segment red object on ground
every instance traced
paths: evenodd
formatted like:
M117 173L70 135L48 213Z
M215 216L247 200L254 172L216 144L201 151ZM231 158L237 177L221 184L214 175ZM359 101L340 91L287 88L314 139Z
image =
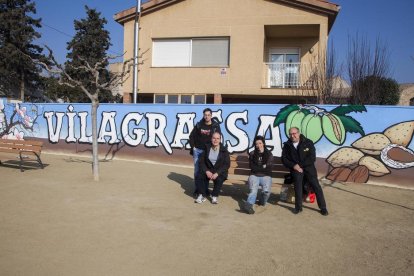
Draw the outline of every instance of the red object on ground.
M314 203L315 201L316 196L315 193L311 192L309 195L309 199L310 203Z

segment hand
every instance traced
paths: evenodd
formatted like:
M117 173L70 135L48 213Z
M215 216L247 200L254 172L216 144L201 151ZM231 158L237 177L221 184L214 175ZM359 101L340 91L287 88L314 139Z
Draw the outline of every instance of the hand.
M303 173L303 169L298 165L300 164L296 164L293 168L295 170L300 173Z
M209 171L206 171L206 175L208 179L212 179L213 173Z
M214 173L211 178L211 180L213 180L217 179L218 175L217 173Z

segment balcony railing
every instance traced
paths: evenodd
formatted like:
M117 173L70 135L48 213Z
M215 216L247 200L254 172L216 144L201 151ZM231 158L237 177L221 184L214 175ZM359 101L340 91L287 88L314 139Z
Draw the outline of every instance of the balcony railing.
M265 82L264 87L269 88L297 88L303 86L304 82L306 82L309 77L309 70L310 66L308 64L298 63L282 63L278 62L276 63L265 63Z

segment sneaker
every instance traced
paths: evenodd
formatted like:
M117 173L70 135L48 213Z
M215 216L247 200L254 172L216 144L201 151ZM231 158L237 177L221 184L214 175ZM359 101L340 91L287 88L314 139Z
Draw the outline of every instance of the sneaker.
M202 203L206 201L206 198L202 196L204 195L200 194L199 195L195 201L195 203L201 204Z
M244 202L244 203L243 207L245 212L249 214L254 214L255 212L253 208L253 205L247 202Z
M213 196L212 199L212 204L218 204L218 197Z
M328 216L329 213L328 213L327 209L323 209L322 208L321 213L323 216Z

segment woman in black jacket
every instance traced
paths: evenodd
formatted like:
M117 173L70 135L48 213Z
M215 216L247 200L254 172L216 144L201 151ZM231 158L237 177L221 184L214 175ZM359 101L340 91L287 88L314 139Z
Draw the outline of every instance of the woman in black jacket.
M197 177L196 186L198 196L194 203L202 203L206 200L206 196L208 193L208 185L210 180L214 181L214 186L213 190L211 194L212 198L212 203L217 205L219 193L223 183L227 178L228 174L228 170L230 166L230 158L229 153L227 149L224 145L220 143L221 139L221 135L218 131L212 134L211 143L206 145L205 149L200 157L199 164L199 173Z
M257 195L259 187L262 186L262 190L261 194L259 198L259 203L264 206L267 202L269 198L271 191L272 181L271 177L273 161L273 156L271 152L267 149L265 144L265 140L263 136L255 136L254 142L255 150L249 153L249 163L251 171L248 181L248 183L250 190L247 200L244 205L245 211L250 214L254 214L254 211L253 207L256 202Z

